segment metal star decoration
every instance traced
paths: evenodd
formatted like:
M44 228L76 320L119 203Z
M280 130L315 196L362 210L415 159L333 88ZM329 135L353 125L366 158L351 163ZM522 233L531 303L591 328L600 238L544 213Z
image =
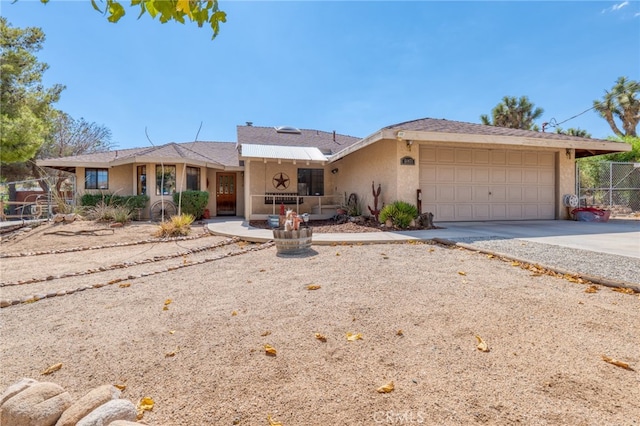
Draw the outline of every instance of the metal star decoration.
M287 175L281 172L282 173L276 174L273 178L273 184L277 190L281 188L285 189L289 186L289 182L290 180Z

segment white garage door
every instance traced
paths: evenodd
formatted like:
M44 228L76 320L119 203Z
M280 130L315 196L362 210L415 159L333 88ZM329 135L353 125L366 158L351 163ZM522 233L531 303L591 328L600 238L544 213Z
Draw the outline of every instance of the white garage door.
M422 191L422 212L433 212L435 221L519 220L538 219L554 219L555 183L555 174L554 153L548 152L439 147L435 146L420 146L420 187Z

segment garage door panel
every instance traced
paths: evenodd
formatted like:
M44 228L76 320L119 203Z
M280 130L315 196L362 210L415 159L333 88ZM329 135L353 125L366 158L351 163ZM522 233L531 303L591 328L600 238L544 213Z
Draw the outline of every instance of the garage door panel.
M474 184L473 189L473 201L476 202L488 202L490 199L490 194L489 196L490 188L487 186L475 186Z
M506 169L502 168L495 168L491 170L491 183L503 183L501 184L507 183L507 173Z
M474 209L474 220L488 220L491 218L490 213L490 205L488 204L475 204L473 205Z
M492 204L491 207L491 219L496 220L502 220L507 219L507 208L506 204Z
M523 217L523 206L520 204L511 204L507 206L508 217L511 219L522 219Z
M511 203L515 203L523 201L523 188L519 186L509 186L507 189L507 201Z
M455 182L455 174L456 168L452 166L438 166L437 171L436 181L440 183L451 183Z
M493 220L553 219L555 214L555 168L556 154L552 152L543 152L520 150L500 150L441 147L420 147L420 187L423 192L423 212L429 211L433 212L437 221Z
M456 219L459 220L474 220L473 212L473 208L472 204L456 204Z
M553 170L540 170L539 172L539 176L538 183L542 185L553 185L554 181L554 174Z
M450 185L439 185L437 188L437 195L434 199L438 202L454 202L456 199L455 194L456 190L456 186Z
M437 161L439 164L446 163L453 163L455 160L455 150L452 148L438 148L436 152Z
M506 191L506 187L502 186L491 186L490 189L490 201L493 202L504 202L507 200Z
M467 183L471 184L473 181L473 174L471 169L467 168L457 168L456 171L456 182L459 183Z
M487 183L489 183L490 179L490 169L488 168L482 167L472 168L472 172L473 180L474 184Z

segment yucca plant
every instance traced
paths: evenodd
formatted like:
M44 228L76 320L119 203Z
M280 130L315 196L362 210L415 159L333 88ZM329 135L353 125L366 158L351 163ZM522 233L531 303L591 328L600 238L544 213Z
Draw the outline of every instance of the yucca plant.
M401 201L397 201L393 203L384 206L380 212L379 217L380 222L384 223L388 220L391 220L392 224L397 227L403 229L407 228L410 224L412 220L416 218L418 214L417 208L413 205L407 202Z
M191 230L190 226L196 218L190 214L173 215L170 219L164 222L160 223L159 228L155 234L156 237L168 237L185 236L189 234Z

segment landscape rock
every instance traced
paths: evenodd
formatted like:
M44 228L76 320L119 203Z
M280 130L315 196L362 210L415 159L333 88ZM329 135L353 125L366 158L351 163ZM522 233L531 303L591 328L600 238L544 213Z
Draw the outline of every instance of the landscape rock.
M55 383L47 382L39 382L33 384L6 401L0 408L0 426L53 426L67 408L71 405L72 401L71 396L61 387Z
M64 216L64 221L67 222L72 222L76 220L77 216L77 215L73 214L68 214Z
M105 385L94 389L79 399L64 412L56 424L56 426L72 426L79 422L83 418L100 406L111 400L118 399L121 393L118 389L111 385Z
M1 299L0 302L0 308L3 308L11 305L11 302L9 300L5 299Z
M4 402L16 395L37 382L36 380L28 378L24 378L19 381L11 385L4 391L0 397L0 408L4 403Z
M137 417L137 409L131 401L124 399L115 399L107 402L94 410L76 424L76 426L107 426L118 420L135 421Z

